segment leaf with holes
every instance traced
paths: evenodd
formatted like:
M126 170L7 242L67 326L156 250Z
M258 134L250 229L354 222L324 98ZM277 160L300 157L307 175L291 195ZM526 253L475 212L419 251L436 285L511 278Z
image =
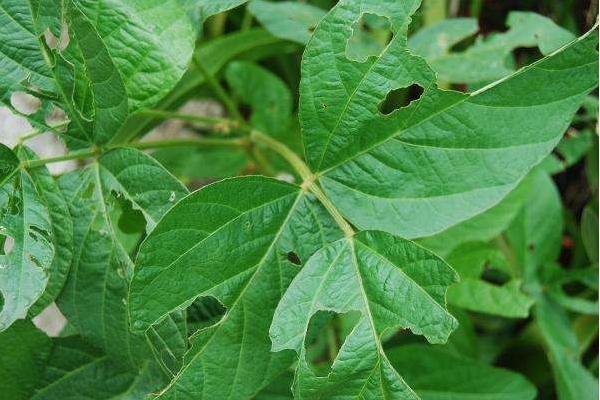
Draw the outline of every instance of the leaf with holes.
M365 231L353 237L340 240L314 254L289 287L277 308L270 331L274 351L294 350L299 353L294 389L296 398L316 399L321 398L336 399L353 398L376 399L385 397L397 399L418 398L391 365L384 352L381 339L385 332L394 328L410 329L414 334L422 335L432 343L444 343L458 323L445 308L445 292L447 287L458 280L456 273L443 260L412 242L386 233ZM360 318L342 346L327 377L316 376L306 359L305 338L311 317L318 311L333 311L340 314L355 311L360 312Z
M51 235L52 227L50 211L44 199L36 186L31 174L26 169L19 169L12 179L8 180L0 189L0 237L4 247L0 260L0 292L2 296L2 307L0 313L0 331L7 329L17 319L25 318L30 307L42 296L48 282L50 271L55 253L54 239Z
M186 355L183 367L158 398L218 398L249 399L290 365L293 358L290 353L271 353L268 332L273 313L283 293L304 262L323 245L340 237L341 233L322 206L297 186L261 177L245 177L226 180L207 186L185 198L167 213L141 246L137 259L129 297L130 312L134 328L139 331L147 330L171 312L185 307L198 297L215 297L227 310L219 322L195 333L192 338L192 346Z
M586 95L597 86L597 34L591 32L551 55L490 86L469 95L437 88L435 74L423 59L412 54L406 43L406 33L413 14L420 2L416 0L406 2L364 0L360 1L340 1L320 23L303 56L300 102L300 118L304 134L305 151L310 168L317 173L326 193L349 220L361 229L381 229L411 238L431 235L480 213L496 204L511 191L533 166L540 162L555 146ZM359 21L362 15L387 16L394 35L381 53L362 62L347 58L353 26L347 21ZM417 86L422 89L421 97L384 116L378 107L392 91Z
M129 231L139 241L145 231L150 232L158 220L175 202L186 194L187 190L154 160L135 149L116 149L105 154L96 162L87 167L62 176L59 181L59 186L68 203L74 223L74 257L68 282L57 302L63 312L84 338L123 364L135 368L153 354L144 335L132 335L129 331L129 321L126 302L129 280L132 274L133 263L127 250L119 239L121 231ZM171 316L148 335L173 338L173 355L185 351L185 340L177 338L180 327L175 320L176 316ZM134 220L139 217L141 224L122 225L126 219ZM177 365L177 360L170 360L170 364Z

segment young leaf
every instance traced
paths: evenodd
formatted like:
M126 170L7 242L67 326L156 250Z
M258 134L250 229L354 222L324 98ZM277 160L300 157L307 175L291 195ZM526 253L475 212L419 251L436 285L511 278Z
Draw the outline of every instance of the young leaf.
M290 91L281 79L269 71L252 63L239 61L230 63L225 72L225 76L228 83L244 104L248 104L252 109L252 113L250 121L253 127L282 141L289 139L289 135L293 102Z
M29 321L18 321L7 330L0 333L0 381L0 392L4 398L14 400L29 400L43 376L45 364L49 357L52 346L50 339Z
M48 282L48 277L55 251L53 240L50 236L52 225L49 211L40 195L30 174L22 168L16 174L14 178L6 182L0 189L0 234L3 238L4 250L0 256L0 294L2 298L0 316L0 331L4 330L16 320L25 317L30 307L40 298ZM7 243L11 244L10 248Z
M443 260L412 242L381 232L364 231L354 237L340 240L315 253L289 287L277 308L270 331L274 351L289 349L294 350L299 354L294 389L296 398L325 398L332 399L353 398L376 399L387 397L397 399L418 398L391 365L382 348L381 337L389 328L406 328L434 343L444 343L458 323L445 308L445 292L448 286L457 281L457 275ZM311 317L320 310L341 313L360 311L360 318L342 346L329 374L325 378L316 376L307 362L305 355L305 338Z
M507 61L514 49L524 47L539 47L542 54L547 55L576 38L573 34L555 24L552 20L537 14L528 12L511 12L508 17L507 22L509 29L505 32L490 35L484 38L479 37L475 44L464 51L455 53L450 51L451 47L477 32L477 23L475 19L448 19L427 27L418 32L409 39L409 46L415 53L424 57L442 81L456 83L474 83L489 82L503 77L513 72L515 68Z
M274 2L259 0L252 0L247 8L265 28L275 36L302 44L306 44L310 38L313 31L326 12L320 8L308 4L286 1L278 2Z
M515 252L516 260L521 267L526 271L526 275L543 264L555 261L560 252L563 227L562 206L559 192L551 178L542 171L536 170L532 176L530 193L519 214L511 224L506 233L508 241Z
M509 264L498 250L489 244L475 242L459 246L445 259L459 273L461 281L448 289L447 296L449 304L472 311L512 318L523 318L529 316L529 310L534 300L521 291L521 281L517 279L511 279L501 285L492 284L481 279L484 268L490 269L495 268L500 270L507 269L503 265Z
M304 53L302 68L300 115L307 159L312 170L318 172L325 191L346 218L361 229L380 229L408 237L429 236L484 211L497 203L511 191L533 166L540 162L556 144L585 96L597 85L597 36L591 32L555 53L492 85L470 95L439 90L436 86L435 74L420 57L413 55L406 46L406 33L411 15L419 5L419 0L407 2L363 0L359 1L340 1L318 26ZM352 34L352 21L358 21L364 13L386 16L390 21L394 36L381 54L361 63L347 59L347 43ZM391 91L412 87L421 87L422 97L384 116L377 107Z
M121 199L130 203L133 210L141 213L146 222L148 233L164 212L188 191L183 186L151 158L134 149L116 149L105 154L96 162L85 168L62 176L59 181L60 188L68 202L74 223L75 255L68 282L58 301L60 307L70 321L77 327L84 338L103 350L114 359L130 367L137 367L152 354L143 335L130 334L126 300L129 279L132 274L133 264L127 251L119 240L116 223L112 218L112 211ZM179 329L167 319L162 328L166 330L168 338L177 337Z
M395 348L388 351L388 356L391 363L401 374L422 400L435 400L464 399L471 398L481 400L533 400L536 396L536 388L530 382L520 375L510 371L494 367L460 356L453 355L430 346L420 345L409 345Z
M219 398L242 399L250 398L292 363L290 353L271 353L268 332L274 310L287 286L299 270L299 265L323 245L340 237L341 233L323 208L310 196L296 186L263 177L244 177L225 180L205 187L182 200L167 213L141 246L129 295L129 306L134 330L145 330L174 310L185 307L198 297L213 296L226 307L226 313L218 323L196 333L192 339L192 347L186 356L184 366L159 397L167 399L173 398L206 399Z
M567 313L552 301L542 297L538 301L534 310L536 321L545 340L548 348L548 355L552 366L557 388L559 400L595 400L599 396L597 379L580 363L577 338L570 325Z

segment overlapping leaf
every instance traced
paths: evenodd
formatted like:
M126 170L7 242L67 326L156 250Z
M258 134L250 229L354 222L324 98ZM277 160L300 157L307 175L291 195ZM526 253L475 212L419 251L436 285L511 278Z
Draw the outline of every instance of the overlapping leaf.
M297 351L300 359L296 371L294 390L296 398L311 399L348 399L352 398L373 399L418 399L416 395L389 362L382 348L381 337L387 329L406 328L434 343L444 343L458 323L445 308L445 292L448 286L457 281L457 275L443 260L412 242L381 232L364 231L351 238L346 238L336 242L316 253L293 281L277 308L270 331L274 351L289 349ZM305 357L305 338L311 317L320 310L341 313L359 311L360 318L342 346L328 375L324 378L315 375Z
M447 19L423 29L409 38L409 46L415 53L424 56L441 81L456 83L476 83L489 82L504 77L514 71L514 62L510 59L513 49L524 47L539 47L542 54L547 55L576 38L573 34L557 25L551 20L538 14L526 12L511 12L507 19L508 31L490 35L484 38L479 37L475 44L460 52L451 52L451 47L476 33L478 28L476 19L468 18Z
M542 60L492 85L470 95L437 89L434 72L423 59L412 54L407 47L406 33L411 15L419 5L419 1L404 2L363 0L359 1L341 1L320 23L304 54L302 72L300 117L304 134L305 151L310 167L319 174L325 191L349 220L362 229L381 229L408 237L427 236L447 228L484 211L497 203L511 191L528 171L545 157L557 143L582 100L597 84L596 34L589 34ZM361 63L347 59L347 43L352 34L352 25L347 21L357 21L365 14L385 15L390 21L394 36L381 54ZM420 86L424 92L420 98L388 115L383 115L378 107L392 90Z
M291 364L291 353L271 353L268 332L274 310L287 286L299 270L299 265L323 245L340 237L341 233L323 208L310 196L296 186L261 177L233 178L207 186L184 199L168 212L140 248L129 297L130 311L135 330L146 330L174 310L185 307L198 297L209 296L217 298L227 309L221 321L195 334L183 367L159 397L168 398L210 399L214 398L249 399Z
M141 213L142 225L137 227L138 240L144 230L144 220L148 233L161 216L180 198L187 193L186 189L156 162L139 151L131 149L116 149L105 154L96 162L85 168L62 176L58 183L68 203L74 223L74 257L68 282L59 299L59 305L71 323L76 326L83 337L123 364L135 368L152 355L144 335L132 335L129 330L126 298L133 265L127 250L119 239L121 230L135 230L135 226L130 229L119 224L119 214L128 213L124 218L127 222L135 221L136 213ZM148 334L175 338L166 346L173 346L172 353L176 354L186 350L185 340L176 340L181 327L169 317L156 330Z
M422 400L438 400L474 398L484 400L533 400L536 396L536 388L522 376L510 371L494 367L460 356L451 355L439 349L422 345L411 345L394 348L388 352L390 362L405 378Z
M274 35L281 38L304 44L308 42L314 29L326 12L318 7L303 3L286 1L278 2L274 2L259 0L254 0L248 5L248 9L266 29Z

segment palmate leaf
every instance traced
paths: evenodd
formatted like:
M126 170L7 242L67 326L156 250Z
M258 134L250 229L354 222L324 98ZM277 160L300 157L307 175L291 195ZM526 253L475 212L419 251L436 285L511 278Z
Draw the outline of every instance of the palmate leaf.
M154 160L135 149L116 149L104 154L94 163L87 167L62 176L58 183L68 203L74 223L74 257L68 281L58 300L59 307L84 338L124 365L135 369L153 355L144 335L130 334L126 300L129 279L132 273L133 264L126 249L118 239L119 227L113 219L116 208L129 208L132 212L124 218L133 218L136 212L141 213L148 233L156 222L176 201L187 193L186 189ZM147 333L151 339L156 336L170 338L168 345L172 354L181 354L185 349L185 332L181 332L181 325L174 320L178 316L169 316L157 329ZM161 360L166 363L173 365L173 361ZM140 234L145 230L142 224Z
M323 207L299 187L263 177L245 177L225 180L205 187L182 200L168 212L140 247L129 296L130 313L135 330L145 330L174 310L185 307L198 297L209 296L217 298L226 308L225 316L216 324L196 333L192 338L192 347L186 356L183 367L159 397L167 399L250 399L292 363L293 355L289 353L272 353L268 331L274 311L283 293L300 268L297 264L304 262L323 245L339 238L341 234Z
M432 343L444 343L458 323L445 308L445 292L447 287L459 279L451 267L438 257L412 242L381 232L364 231L353 237L340 240L316 253L293 281L277 308L270 331L274 352L288 349L297 350L300 358L296 371L294 390L296 398L309 399L325 398L330 399L417 399L417 396L392 367L382 348L381 337L387 329L408 327L413 333L423 335ZM305 359L304 341L311 317L319 310L339 313L360 312L360 318L342 346L327 377L317 377Z
M421 2L416 0L406 2L364 0L360 1L342 1L321 21L303 55L300 113L307 159L312 170L317 173L326 193L349 220L361 229L380 229L411 238L431 235L480 213L496 204L511 191L533 166L540 162L557 143L583 99L597 84L597 35L592 32L549 56L492 85L470 95L437 89L434 71L422 59L407 50L406 33L412 15ZM364 13L388 17L394 36L381 54L361 63L347 59L347 43L352 35L352 21L358 21ZM391 90L419 85L424 91L420 98L386 116L377 109Z

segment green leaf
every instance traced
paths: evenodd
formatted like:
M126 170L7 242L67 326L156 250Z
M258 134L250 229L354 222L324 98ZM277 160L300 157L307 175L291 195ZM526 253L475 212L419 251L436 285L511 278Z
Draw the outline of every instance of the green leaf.
M417 54L425 58L436 73L441 81L456 83L474 83L489 82L511 74L514 70L512 59L512 53L515 49L525 47L539 47L542 54L547 55L576 38L572 33L558 26L550 19L531 12L512 12L508 15L507 24L509 29L505 32L492 34L486 37L478 37L474 45L461 52L451 52L451 47L478 32L476 19L461 18L444 20L436 24L426 27L418 32L409 39L409 47Z
M194 55L195 59L201 62L211 74L216 75L226 63L233 59L242 59L257 60L274 55L281 55L296 50L296 46L285 42L260 28L253 28L246 31L236 31L219 37L199 45ZM177 85L160 103L160 109L174 109L184 103L199 87L205 83L204 75L192 65ZM122 144L135 137L150 130L153 125L157 125L160 121L142 113L138 113L130 117L115 138L114 142Z
M249 0L199 0L198 3L200 19L202 22L211 16L231 9L236 7L247 2Z
M484 270L496 269L502 271L507 269L508 262L504 258L500 251L488 244L475 242L459 246L446 258L447 262L460 274L461 281L448 289L447 295L448 303L467 310L512 318L523 318L529 316L529 309L533 303L533 299L521 292L521 281L517 279L511 279L501 285L490 283L481 279Z
M30 174L26 170L22 169L15 174L14 178L6 182L0 189L0 235L4 248L0 255L0 294L2 298L0 317L0 331L4 330L18 319L24 319L29 309L42 295L47 284L55 250L51 236L52 224L48 209ZM7 236L13 248L7 248Z
M285 141L289 135L293 102L290 91L284 82L273 73L253 63L238 61L229 64L225 72L226 81L243 103L248 105L253 109L250 121L253 127L281 141Z
M252 397L292 363L292 355L288 353L271 353L268 332L273 313L283 293L300 268L297 262L304 263L312 253L328 242L339 238L341 234L325 210L309 195L296 186L264 177L245 177L225 180L205 187L182 200L167 213L141 246L137 259L129 296L130 313L135 331L145 330L174 310L186 307L199 297L216 297L224 306L227 312L219 322L196 333L191 339L192 347L185 357L185 364L159 398L211 399L216 398L244 399Z
M248 5L248 9L265 28L275 36L302 44L306 44L310 38L313 31L326 12L320 8L307 4L288 1L284 1L275 3L270 1L254 0Z
M106 47L124 82L129 100L129 108L132 113L141 108L154 106L160 100L175 86L187 68L193 52L195 40L194 28L186 8L180 0L112 0L107 3L101 0L74 0L93 25Z
M519 214L511 224L506 233L507 238L514 250L517 263L525 270L526 277L539 266L547 262L555 261L560 252L563 227L562 205L560 195L552 179L542 171L536 170L531 177L531 188L527 199Z
M74 224L75 255L67 284L58 300L61 310L76 327L85 339L125 365L137 367L152 354L144 336L130 334L126 300L129 280L133 272L133 264L126 249L118 239L118 232L112 212L119 202L129 202L132 208L141 213L146 221L146 231L150 231L157 221L176 201L187 193L186 189L154 160L135 149L116 149L105 154L96 162L87 167L62 176L59 181L59 185L69 205ZM169 317L158 330L164 330L167 337L177 337L179 329Z
M69 47L61 54L56 55L55 76L66 103L67 110L72 122L69 127L68 135L86 143L105 144L111 140L114 135L124 122L128 114L128 100L126 90L122 79L104 43L92 25L87 19L76 7L71 7L69 24L71 37Z
M4 185L5 181L11 177L17 170L20 162L18 158L11 149L4 145L5 144L0 143L0 185Z
M29 321L18 321L7 330L0 333L0 375L0 390L4 398L14 400L30 400L38 382L42 379L46 363L49 357L52 346L50 339Z
M536 388L526 379L520 375L504 369L494 367L463 357L449 354L442 350L423 345L409 345L388 350L388 356L391 363L401 374L422 400L436 400L465 399L469 398L485 400L533 400L536 396Z
M73 225L67 204L55 181L45 166L28 169L29 175L48 214L51 228L50 235L54 249L54 256L48 272L49 276L46 287L42 295L30 309L30 315L37 315L47 306L53 302L62 290L68 275L73 256ZM18 151L20 157L24 160L33 160L37 158L31 150L25 147L20 147Z
M584 210L581 219L581 233L584 245L589 258L593 262L598 263L599 259L598 254L599 232L598 225L598 209L592 204L588 204Z
M581 364L576 336L572 329L566 312L549 299L539 298L535 308L536 321L545 340L548 348L548 354L554 374L559 400L594 400L598 398L598 380Z
M116 399L144 400L148 394L157 389L163 378L154 364L147 364L138 371L125 369L105 355L91 347L78 336L54 339L51 355L43 376L32 399L37 400L47 400L71 398Z
M431 236L420 239L418 242L425 247L444 257L451 253L457 247L462 244L475 241L490 241L507 229L510 224L519 212L528 195L530 189L529 178L525 178L520 184L501 201L496 205L482 213L458 224L452 226L443 231Z
M299 356L294 388L296 398L353 398L378 399L386 397L395 399L418 398L391 365L382 348L381 337L387 329L406 328L434 343L444 343L458 324L445 308L445 293L448 286L457 281L458 277L449 265L432 253L409 241L381 232L365 231L351 238L342 239L315 253L289 287L277 308L270 331L274 351L295 350ZM316 376L305 357L305 339L311 317L319 311L332 311L337 313L360 312L360 318L342 346L327 377Z
M222 179L240 174L248 164L248 153L241 149L236 149L229 147L216 147L211 149L183 148L161 149L152 153L153 157L174 175L185 182L204 179Z
M418 0L403 3L363 0L359 1L340 1L320 23L303 56L300 113L307 159L312 170L318 173L325 192L350 222L362 229L380 229L410 238L431 235L489 209L509 193L527 173L553 149L586 95L597 85L597 36L593 31L552 55L492 85L470 95L436 88L435 74L423 59L410 53L406 44L406 31L412 14L420 4ZM352 21L358 21L365 12L389 18L394 36L381 54L361 63L347 59L347 42L352 34ZM413 86L424 88L420 98L386 116L377 107L392 90Z

